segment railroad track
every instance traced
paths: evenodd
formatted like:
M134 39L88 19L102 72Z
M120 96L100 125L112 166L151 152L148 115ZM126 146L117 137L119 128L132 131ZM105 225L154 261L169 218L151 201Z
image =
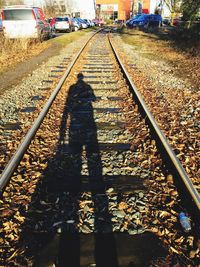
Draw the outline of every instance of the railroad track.
M182 264L196 265L198 258L198 249L194 253L195 243L188 251L184 252L188 239L177 222L180 211L187 211L192 217L192 231L189 238L197 239L198 220L195 215L199 212L199 196L163 136L141 98L113 49L107 30L97 33L78 54L69 66L34 125L2 174L0 184L3 194L2 203L2 243L0 248L2 253L2 266L56 266L100 266L104 267L159 266L164 263L172 264L175 260ZM195 256L190 257L191 250ZM179 236L179 241L173 240Z

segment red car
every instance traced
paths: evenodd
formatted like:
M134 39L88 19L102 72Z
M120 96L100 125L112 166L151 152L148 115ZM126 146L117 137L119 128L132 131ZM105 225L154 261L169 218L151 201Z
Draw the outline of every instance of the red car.
M97 19L93 19L92 21L95 25L96 26L101 26L105 24L104 20L99 18L95 18Z
M48 19L48 21L50 25L52 31L56 30L55 29L55 25L56 19L55 17L53 18Z
M173 26L177 26L181 24L181 18L174 18L173 22Z

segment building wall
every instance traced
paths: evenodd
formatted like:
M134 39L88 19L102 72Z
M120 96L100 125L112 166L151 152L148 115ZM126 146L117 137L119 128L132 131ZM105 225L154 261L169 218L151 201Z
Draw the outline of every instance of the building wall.
M119 0L118 3L119 7L118 12L118 19L121 20L126 20L130 17L131 7L131 1L129 0Z
M118 6L118 18L116 19L121 20L125 20L129 18L130 17L131 7L131 0L96 0L96 4L99 5L106 5L104 4L110 5L117 4Z
M117 0L96 0L96 4L101 4L99 5L104 4L118 4L119 1Z
M142 7L144 13L151 13L150 8L151 8L150 5L151 7L151 2L153 1L147 0L143 0ZM156 1L154 0L153 0L154 3Z

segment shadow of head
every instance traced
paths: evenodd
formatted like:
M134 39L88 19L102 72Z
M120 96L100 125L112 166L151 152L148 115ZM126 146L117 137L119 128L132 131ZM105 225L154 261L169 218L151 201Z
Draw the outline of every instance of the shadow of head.
M84 79L84 75L81 73L80 72L77 76L77 78L80 82L81 81Z

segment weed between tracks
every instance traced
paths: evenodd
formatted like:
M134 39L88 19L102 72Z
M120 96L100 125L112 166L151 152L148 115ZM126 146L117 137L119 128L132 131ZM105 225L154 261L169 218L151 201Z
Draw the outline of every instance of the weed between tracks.
M57 37L59 38L55 38L51 41L54 43L62 45L67 45L74 41L78 40L79 38L83 36L87 33L93 31L91 30L95 30L90 28L88 29L83 30L85 31L79 31L67 34L65 34L61 36Z

